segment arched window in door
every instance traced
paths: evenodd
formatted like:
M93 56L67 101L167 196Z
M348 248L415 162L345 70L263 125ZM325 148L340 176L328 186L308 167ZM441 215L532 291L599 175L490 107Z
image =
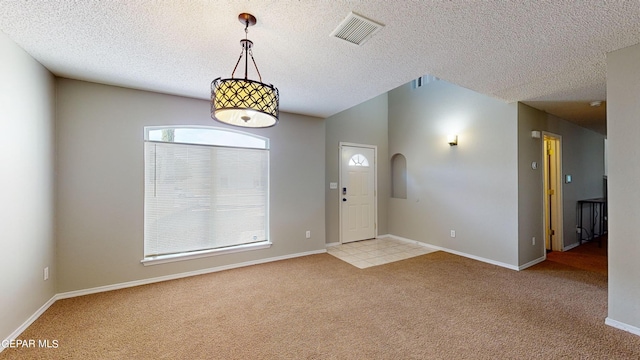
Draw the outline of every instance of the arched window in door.
M369 163L367 158L362 154L355 154L350 158L349 162L349 166L356 166L369 167Z

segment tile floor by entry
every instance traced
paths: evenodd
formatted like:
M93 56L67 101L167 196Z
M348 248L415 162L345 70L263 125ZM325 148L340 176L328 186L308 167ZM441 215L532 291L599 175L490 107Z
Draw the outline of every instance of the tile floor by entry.
M427 247L400 240L389 238L366 240L331 246L327 247L327 252L332 255L361 269L373 266L380 265L413 257L422 255L436 251Z

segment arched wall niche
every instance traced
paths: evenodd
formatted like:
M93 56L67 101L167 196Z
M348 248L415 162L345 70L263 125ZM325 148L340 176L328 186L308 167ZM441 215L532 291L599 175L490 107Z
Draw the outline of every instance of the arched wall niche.
M404 155L400 153L395 153L391 158L391 169L392 177L391 181L392 189L392 198L405 199L407 198L407 164L406 159Z

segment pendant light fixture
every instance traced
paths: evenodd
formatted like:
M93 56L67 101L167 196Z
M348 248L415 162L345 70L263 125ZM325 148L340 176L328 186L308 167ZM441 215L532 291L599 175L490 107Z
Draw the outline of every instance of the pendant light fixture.
M248 27L256 24L257 20L252 14L242 13L238 17L239 21L245 25L245 39L240 40L242 51L230 78L223 79L219 77L211 82L211 115L214 120L234 126L258 128L270 127L277 124L279 116L279 92L274 86L263 82L252 53L253 42L248 39ZM250 55L260 81L249 80L247 75L248 71L248 59ZM245 69L244 78L234 78L235 73L243 57Z

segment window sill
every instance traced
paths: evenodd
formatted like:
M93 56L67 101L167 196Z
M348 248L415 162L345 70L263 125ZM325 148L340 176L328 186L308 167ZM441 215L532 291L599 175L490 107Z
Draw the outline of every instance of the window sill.
M145 266L156 265L166 263L195 259L232 253L269 248L273 244L268 241L261 242L239 245L225 248L205 250L193 252L177 254L163 255L148 257L141 260L141 263Z

